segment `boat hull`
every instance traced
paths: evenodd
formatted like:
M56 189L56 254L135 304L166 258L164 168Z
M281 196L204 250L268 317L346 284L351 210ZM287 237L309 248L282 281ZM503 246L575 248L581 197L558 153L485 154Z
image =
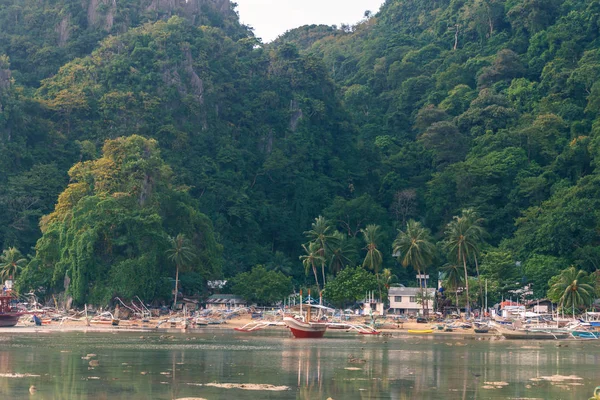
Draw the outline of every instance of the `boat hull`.
M327 325L320 323L306 323L295 319L290 317L285 317L283 321L290 330L294 337L303 339L308 338L314 339L315 338L322 338L327 330Z
M2 313L4 314L0 314L0 327L11 327L15 326L18 322L23 313Z
M426 329L424 330L408 330L408 333L411 334L432 334L434 331L431 329Z

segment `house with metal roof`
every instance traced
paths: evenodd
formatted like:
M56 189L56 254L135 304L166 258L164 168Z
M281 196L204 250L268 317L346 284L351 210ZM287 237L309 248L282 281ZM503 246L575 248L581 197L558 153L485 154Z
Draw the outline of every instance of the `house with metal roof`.
M246 300L242 297L237 295L229 294L212 294L206 301L206 309L219 310L228 310L247 306Z

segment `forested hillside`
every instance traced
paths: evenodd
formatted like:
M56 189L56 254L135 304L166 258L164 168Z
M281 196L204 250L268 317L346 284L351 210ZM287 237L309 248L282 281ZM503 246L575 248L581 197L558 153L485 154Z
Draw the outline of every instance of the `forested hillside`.
M197 241L197 274L183 282L185 292L201 291L206 278L230 278L259 264L292 276L296 285L324 284L346 266L362 264L377 273L410 284L417 268L433 274L446 263L459 265L489 280L492 293L499 297L525 283L532 283L535 294L545 296L549 279L572 265L592 273L600 266L600 172L600 131L596 122L600 108L600 1L568 0L388 0L377 14L367 14L364 21L353 27L306 26L289 32L270 45L259 43L250 30L240 24L229 0L90 2L3 0L0 9L0 246L18 248L31 261L23 273L23 288L41 286L60 292L65 275L74 283L69 290L78 302L120 295L160 296L155 286L123 289L116 262L131 274L139 267L149 233L162 237L145 274L161 278L175 275L175 267L164 260L167 238L182 233ZM140 204L138 181L106 187L98 182L126 165L106 154L118 142L143 159L147 154L134 152L123 137L156 139L135 148L151 148L171 172L161 177L153 205ZM113 208L131 204L132 220L154 215L156 225L145 225L139 241L119 228L89 228L99 215L79 215L87 206L114 197ZM427 264L399 263L404 253L398 230L405 231L409 219L420 222L410 227L431 231L431 242L440 242ZM475 221L480 233L469 255L452 254L452 222ZM167 222L169 215L176 220L191 206L199 224L176 226ZM85 181L88 189L72 198L71 192ZM83 240L77 226L96 236ZM64 215L52 226L38 222ZM206 248L197 240L214 235Z

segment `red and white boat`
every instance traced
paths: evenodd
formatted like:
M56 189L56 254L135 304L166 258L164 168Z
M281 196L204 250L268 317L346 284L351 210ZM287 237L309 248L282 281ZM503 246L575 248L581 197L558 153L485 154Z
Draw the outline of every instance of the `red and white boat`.
M328 325L327 323L311 322L305 322L295 318L291 317L284 317L283 321L285 324L296 338L322 338L327 330Z
M16 300L11 296L5 296L0 296L0 327L10 327L15 326L18 322L21 316L28 313L17 308L14 302Z

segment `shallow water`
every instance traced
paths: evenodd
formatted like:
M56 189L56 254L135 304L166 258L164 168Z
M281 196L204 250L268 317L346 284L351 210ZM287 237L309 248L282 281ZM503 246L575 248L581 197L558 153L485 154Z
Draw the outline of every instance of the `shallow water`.
M0 398L63 399L67 400L204 398L209 400L228 399L426 399L588 399L600 382L600 341L562 342L512 341L481 341L459 337L424 338L418 337L367 337L341 333L330 333L323 340L299 340L291 338L286 331L265 331L248 334L227 330L205 330L185 333L130 333L60 333L0 333ZM206 384L264 384L288 387L282 391L254 391ZM551 382L543 378L557 375L571 378ZM32 384L38 389L32 396L28 391Z

